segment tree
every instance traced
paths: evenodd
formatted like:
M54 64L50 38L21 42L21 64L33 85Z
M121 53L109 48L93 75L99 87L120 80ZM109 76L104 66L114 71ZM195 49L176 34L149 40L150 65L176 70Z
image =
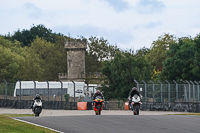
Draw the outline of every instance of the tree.
M90 37L88 43L89 41L88 46L88 50L87 48L88 53L92 53L92 55L96 55L97 56L99 61L109 60L113 58L115 55L115 53L120 51L118 47L115 45L113 45L109 44L109 42L103 38L100 38L100 39L96 37Z
M20 48L19 42L16 41L12 43L11 41L4 39L1 35L0 37L0 69L0 79L2 80L3 78L7 80L7 81L11 81L15 80L16 81L18 77L18 73L22 63L24 59L20 54L21 53L23 49Z
M86 70L86 73L91 72L100 72L101 70L101 63L98 59L97 55L96 54L88 53L86 50L85 56L86 68L85 72Z
M114 58L116 52L120 51L119 48L118 49L116 45L113 45L109 44L109 42L103 38L100 38L100 39L96 37L90 37L88 40L87 48L86 53L86 73L91 72L100 72L101 70L102 62L105 60L109 60L113 58Z
M160 36L159 35L158 40L157 40L152 43L152 46L150 51L146 56L148 63L149 61L152 66L155 66L156 71L162 71L163 67L162 63L166 58L166 53L169 49L169 46L172 44L176 43L176 40L174 36L173 35L165 34Z
M18 78L21 80L36 80L38 81L45 80L45 76L44 78L43 74L45 71L45 67L44 69L42 64L44 64L42 60L41 60L37 54L32 51L31 50L31 49L27 47L23 48L25 49L22 54L24 58L24 62L23 60L21 67L19 71Z
M51 29L47 29L45 26L40 24L40 25L35 26L35 25L32 26L30 30L26 30L24 29L21 31L19 30L13 33L15 34L12 37L9 33L7 36L4 37L13 41L16 40L20 42L22 47L26 46L30 46L32 41L37 38L35 37L37 36L44 39L49 42L54 43L56 42L56 36L58 36L61 34L52 33L52 30Z
M65 71L66 67L66 52L62 46L48 42L45 40L38 37L36 37L36 39L31 43L31 47L25 47L23 48L24 50L21 54L24 58L23 62L21 62L21 67L19 68L18 77L19 78L22 80L36 80L40 81L49 80L58 80L58 73L63 72Z
M179 79L186 80L200 80L200 76L198 72L200 72L199 66L200 64L199 65L200 58L199 60L200 50L200 44L199 42L200 38L198 35L196 38L192 39L191 37L187 37L179 38L179 42L175 44L171 45L169 50L167 53L167 57L163 64L164 66L163 72L160 74L161 78L163 78L171 80L181 80Z
M134 81L134 79L140 80L144 79L142 80L150 79L150 67L148 63L146 62L144 57L140 56L139 57L126 52L122 54L123 53L118 52L115 56L111 61L105 61L103 64L102 72L106 77L102 90L104 91L104 94L106 98L127 98L130 90L133 86L136 86L136 83Z
M135 56L144 56L150 53L150 49L148 48L143 47L143 48L140 49L136 51L136 52Z
M194 54L193 60L193 64L190 66L193 68L192 71L193 74L196 75L200 74L200 57L199 59L200 55L200 34L198 34L194 39L194 41L196 49L194 50L196 50Z

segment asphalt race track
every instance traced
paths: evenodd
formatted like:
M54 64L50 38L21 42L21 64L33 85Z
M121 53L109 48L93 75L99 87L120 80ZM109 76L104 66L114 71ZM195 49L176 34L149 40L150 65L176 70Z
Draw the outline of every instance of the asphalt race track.
M184 115L141 115L137 116L129 115L103 115L99 116L91 115L80 115L78 116L55 116L33 117L21 117L16 119L18 119L33 123L47 127L66 133L200 133L200 117L198 116Z

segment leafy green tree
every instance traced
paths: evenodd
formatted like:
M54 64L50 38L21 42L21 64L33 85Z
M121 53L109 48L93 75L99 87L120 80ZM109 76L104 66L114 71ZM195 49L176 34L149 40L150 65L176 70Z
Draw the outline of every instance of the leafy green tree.
M20 46L19 42L15 41L16 42L12 42L6 39L4 39L1 35L0 38L0 79L2 80L3 78L7 80L7 81L11 81L15 80L16 81L18 77L18 73L22 63L24 59L19 53L21 53L23 49L20 48Z
M193 39L190 37L179 38L179 42L175 44L171 45L169 50L167 53L167 57L163 64L164 65L164 69L160 76L164 79L174 80L181 80L179 79L186 80L200 80L200 76L198 72L200 72L199 65L198 67L199 63L200 59L199 60L200 49L200 45L199 41L200 39L199 35L194 39Z
M16 40L20 42L22 47L26 46L30 46L32 41L37 38L35 37L37 36L44 39L49 42L54 43L56 42L56 36L61 34L52 33L52 30L51 29L47 29L45 26L40 24L40 25L35 26L35 25L32 26L30 30L26 30L24 29L21 31L19 30L13 33L15 34L11 36L9 33L7 36L4 37L7 39L9 39L13 41Z
M135 56L144 56L150 53L150 49L148 48L143 47L143 48L140 49L136 51L136 52Z
M22 54L24 58L24 62L23 60L18 76L19 74L19 79L22 80L36 80L38 81L45 80L45 76L44 78L43 73L45 73L45 69L42 64L45 64L42 62L44 61L40 59L38 55L31 50L31 48L26 47L23 49L25 49Z
M85 57L86 67L86 71L85 69L86 73L89 72L100 72L101 70L101 62L99 61L97 56L96 55L96 54L89 53L86 51Z
M14 83L17 79L24 80L39 80L37 81L46 80L58 80L58 73L65 72L66 70L66 52L64 48L64 43L65 37L63 36L57 36L56 41L56 43L47 42L47 41L43 39L38 37L32 42L30 47L21 47L20 42L16 41L10 41L2 36L0 36L0 68L0 79L4 78L9 81L14 81Z
M150 51L146 56L148 63L149 61L151 65L156 67L154 68L157 70L162 71L163 67L162 63L166 58L166 53L169 49L169 46L172 44L176 43L176 40L174 36L173 35L165 34L160 36L159 35L158 40L154 41L153 40L152 46Z
M190 66L193 68L192 71L193 74L196 75L200 74L200 57L199 59L200 55L200 34L198 34L194 39L194 41L196 49L194 50L196 50L194 54L193 60L193 64Z
M100 39L96 37L90 37L88 40L88 50L87 48L88 53L92 53L90 54L95 55L97 56L99 61L109 60L113 58L115 55L115 53L120 51L118 47L115 45L113 45L109 44L109 42L103 38L100 38Z
M130 90L133 86L136 86L136 82L135 84L134 79L138 80L142 80L150 79L150 69L149 71L150 66L149 65L146 61L144 57L140 56L135 56L130 53L125 52L123 54L119 52L115 55L115 58L110 61L105 61L103 64L102 72L106 77L102 90L104 91L104 94L107 99L112 98L127 98Z
M38 37L36 37L36 38L31 44L31 48L30 46L27 50L29 54L26 60L31 62L26 62L28 63L26 64L31 63L31 65L35 65L32 69L35 69L35 71L31 70L28 72L26 73L32 73L36 74L37 79L44 80L58 80L58 73L63 72L65 71L66 61L66 52L62 46L58 45L48 42L45 40ZM35 64L32 64L33 63Z
M100 39L96 37L90 37L88 40L87 48L86 53L86 73L91 72L100 72L101 70L102 62L105 60L109 60L115 57L115 53L120 51L119 48L118 49L116 45L113 45L109 44L109 42L103 38L100 38Z

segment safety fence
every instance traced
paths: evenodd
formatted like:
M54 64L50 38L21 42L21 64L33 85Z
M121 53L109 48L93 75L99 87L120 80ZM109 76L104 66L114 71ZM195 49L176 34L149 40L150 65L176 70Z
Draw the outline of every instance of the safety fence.
M185 81L182 83L178 83L175 81L159 81L155 82L151 81L142 81L140 82L135 80L138 90L139 88L143 97L143 103L141 106L141 110L154 110L173 111L196 112L200 112L199 106L200 94L199 81ZM35 95L35 91L31 91L30 95L25 96L19 95L27 93L29 92L26 90L21 90L16 97L13 96L16 83L0 82L0 107L11 108L29 108L33 99ZM44 108L51 109L77 109L77 102L83 102L85 97L78 96L80 97L75 96L75 91L79 94L78 90L75 90L73 83L66 88L71 91L72 96L70 96L69 101L65 101L64 93L58 93L55 97L55 91L51 91L50 89L46 88L45 89L44 95L41 96L44 102ZM104 101L104 109L109 110L124 110L125 102L121 101ZM87 105L87 109L92 109L92 103L88 101ZM36 88L36 94L39 89ZM62 90L59 87L58 90Z
M184 83L178 84L176 81L170 82L166 80L165 82L158 81L156 82L151 81L147 82L142 80L142 83L135 80L137 84L137 88L139 88L143 97L143 101L148 102L164 102L162 103L171 102L199 102L200 100L200 94L199 81L187 81L187 79ZM73 97L74 90L74 86L75 85L71 84L66 88L60 88L52 89L45 88L41 89L43 88L29 89L18 89L16 92L16 98L14 98L19 100L20 96L22 101L24 97L24 96L28 96L24 100L32 100L32 99L35 95L36 94L42 94L43 97L48 99L44 99L45 101L52 100L58 100L58 96L61 101L61 99L69 90L71 93ZM16 83L11 83L4 82L0 83L0 98L3 99L13 99L15 88ZM76 96L78 95L79 97L79 95L84 92L77 92L79 90L76 90Z
M4 96L5 100L6 98L7 100L8 96L13 96L15 87L15 83L9 83L5 82L7 83L0 83L0 95L3 96Z
M142 80L142 83L139 83L139 82L135 80L136 84L137 82L137 87L140 89L143 97L143 101L147 102L151 102L156 103L156 102L161 103L181 102L199 102L200 98L199 84L200 82L194 81L184 81L184 83L178 84L176 81L170 82L166 80L163 82L160 81L154 82L150 80L148 83Z
M40 94L41 98L46 101L65 101L65 95L68 94L68 97L74 97L74 101L77 96L79 99L84 96L86 92L83 90L90 92L90 94L93 93L94 93L94 86L90 86L88 87L89 89L87 90L87 87L84 82L66 82L58 81L60 82L50 81L41 82L33 81L18 81L15 83L8 83L5 79L4 82L0 82L0 99L20 100L32 100L35 96L36 94Z
M34 98L36 94L40 94L42 98L46 101L50 101L59 100L64 101L64 96L67 92L67 88L63 88L61 91L61 88L53 89L44 88L28 89L19 89L15 90L16 83L0 83L0 99L17 100L32 100Z
M187 80L183 83L178 83L175 81L171 82L166 80L163 82L160 81L154 82L150 80L149 82L142 80L142 82L135 81L137 84L137 88L139 88L143 97L143 102L160 102L164 103L173 102L199 102L200 100L200 92L199 81L187 81ZM77 92L80 90L75 90L74 85L69 83L68 88L61 88L61 84L59 88L52 89L48 89L48 84L46 85L47 87L42 89L42 88L35 87L37 88L35 89L18 89L16 92L16 96L17 97L13 98L16 83L12 83L2 82L0 84L0 99L10 99L17 100L15 99L28 100L32 100L36 93L37 94L42 94L43 99L46 101L61 101L65 94L70 92L72 97L74 96L74 91L76 94L75 98L76 96L82 97L79 95L84 93L82 92ZM78 88L76 84L76 89Z

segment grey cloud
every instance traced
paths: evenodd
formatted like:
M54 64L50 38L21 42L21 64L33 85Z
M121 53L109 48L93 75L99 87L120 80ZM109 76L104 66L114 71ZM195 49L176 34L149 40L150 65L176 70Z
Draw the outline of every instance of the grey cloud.
M108 2L110 6L112 6L114 10L119 12L127 9L128 7L128 3L122 0L104 0Z
M136 9L137 7L137 9L140 14L147 14L158 13L162 12L165 7L165 4L164 6L163 2L156 0L140 0L139 4L138 2Z
M24 6L26 10L29 14L30 17L35 19L39 19L42 15L42 13L41 9L36 6L32 3L27 3L25 4L24 5Z

